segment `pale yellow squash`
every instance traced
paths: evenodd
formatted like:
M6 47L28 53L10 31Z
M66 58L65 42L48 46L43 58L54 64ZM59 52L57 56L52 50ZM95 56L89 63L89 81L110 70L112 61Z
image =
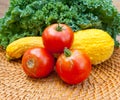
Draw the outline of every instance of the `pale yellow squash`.
M82 50L86 52L90 58L92 63L93 64L95 65L105 61L110 58L113 53L114 49L114 41L108 33L102 30L98 29L85 29L87 30L83 30L76 32L75 31L74 37L74 41L72 47L71 45L71 49L78 49Z

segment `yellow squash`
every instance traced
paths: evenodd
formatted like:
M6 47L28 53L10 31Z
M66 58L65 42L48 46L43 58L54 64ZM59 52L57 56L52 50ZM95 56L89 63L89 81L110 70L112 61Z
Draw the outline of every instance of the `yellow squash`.
M24 37L14 41L7 46L6 51L6 57L10 60L11 59L15 59L19 58L23 55L26 50L32 47L37 47L35 46L40 47L45 47L43 46L42 37L39 37L35 36L33 37Z
M74 41L72 47L71 45L71 49L80 49L86 52L90 58L92 63L93 64L95 65L105 61L110 58L113 53L114 47L114 41L108 33L102 30L98 29L86 29L88 30L83 30L76 32L75 31L74 37Z

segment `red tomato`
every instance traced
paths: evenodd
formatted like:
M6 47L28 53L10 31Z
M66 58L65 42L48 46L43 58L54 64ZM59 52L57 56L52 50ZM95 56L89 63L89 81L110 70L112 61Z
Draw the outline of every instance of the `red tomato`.
M89 58L84 52L76 50L70 50L68 53L69 55L68 56L65 54L64 53L59 56L57 61L56 64L56 70L61 79L65 82L69 84L77 84L83 81L89 76L91 69L91 63Z
M22 66L25 73L29 76L35 78L40 78L48 76L53 69L54 69L54 65L55 61L54 62L54 57L49 53L48 52L45 48L35 47L34 48L28 49L24 54L22 60Z
M70 48L71 44L72 45L74 37L74 34L71 28L68 26L64 24L53 24L49 26L43 31L42 35L43 43L46 49L53 53L59 53L63 52L63 51L65 47Z

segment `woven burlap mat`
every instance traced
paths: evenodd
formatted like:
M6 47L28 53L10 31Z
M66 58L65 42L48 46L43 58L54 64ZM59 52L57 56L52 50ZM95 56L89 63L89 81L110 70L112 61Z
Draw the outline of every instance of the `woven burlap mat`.
M92 67L92 71L88 79L87 79L83 82L77 85L69 85L63 82L54 71L51 75L46 78L40 79L33 79L26 76L21 67L21 61L7 61L6 57L5 56L5 50L4 52L1 48L0 50L0 100L120 100L120 49L115 49L114 53L110 59L99 65L94 66Z

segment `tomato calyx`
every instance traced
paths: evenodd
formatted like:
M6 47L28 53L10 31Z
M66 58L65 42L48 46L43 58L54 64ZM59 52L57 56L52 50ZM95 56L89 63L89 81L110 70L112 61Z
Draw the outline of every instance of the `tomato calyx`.
M63 26L60 26L59 22L58 25L56 28L57 31L60 32L63 30Z
M71 55L71 51L67 48L65 46L64 50L64 54L66 57L70 57Z

